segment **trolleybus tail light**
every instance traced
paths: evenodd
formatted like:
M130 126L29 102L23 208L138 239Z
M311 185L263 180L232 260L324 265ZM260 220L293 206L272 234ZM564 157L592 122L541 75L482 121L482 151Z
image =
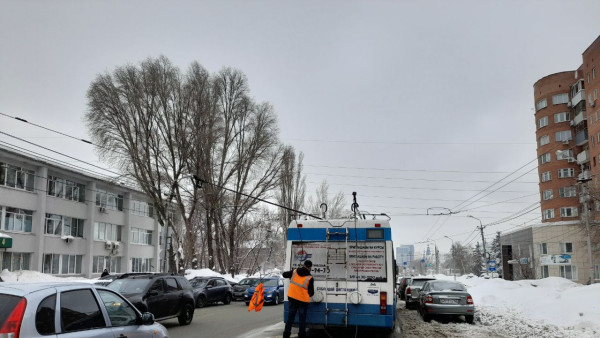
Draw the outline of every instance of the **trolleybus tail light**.
M299 228L302 228L304 226L301 224L297 224L298 229Z
M386 314L387 312L387 292L380 292L380 314Z
M375 227L379 228L380 226L381 228L381 224L377 223L376 222Z

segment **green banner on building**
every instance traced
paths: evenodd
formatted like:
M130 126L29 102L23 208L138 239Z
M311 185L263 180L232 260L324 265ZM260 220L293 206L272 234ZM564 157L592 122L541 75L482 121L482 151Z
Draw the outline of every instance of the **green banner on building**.
M12 248L12 238L2 237L0 237L0 248Z

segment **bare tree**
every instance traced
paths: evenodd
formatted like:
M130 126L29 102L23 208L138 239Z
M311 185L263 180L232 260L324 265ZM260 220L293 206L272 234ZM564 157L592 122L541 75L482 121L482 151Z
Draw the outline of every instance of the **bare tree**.
M129 65L116 68L112 74L101 74L92 82L87 94L89 111L85 115L86 122L102 158L109 162L117 164L121 170L133 178L154 204L159 224L171 227L179 239L182 235L169 221L168 212L173 202L189 231L190 224L189 220L194 214L195 202L199 197L197 190L183 191L178 183L187 169L184 160L190 155L185 136L189 126L187 122L191 113L186 103L193 99L186 97L185 83L178 69L165 57L142 61L139 66Z
M327 204L327 217L332 219L341 217L345 216L344 207L345 203L345 198L342 192L339 192L330 198L329 195L329 186L326 180L323 180L321 184L317 188L315 192L315 197L309 197L308 200L309 210L311 214L316 215L321 215L321 210L320 205L323 203Z
M285 148L282 159L282 166L279 175L279 190L276 197L279 204L287 208L283 208L279 210L280 220L284 235L282 239L283 242L287 241L287 229L292 220L295 218L296 214L293 210L301 210L304 205L306 187L305 178L302 174L303 166L303 153L298 154L298 159L296 162L296 156L293 147L289 146Z

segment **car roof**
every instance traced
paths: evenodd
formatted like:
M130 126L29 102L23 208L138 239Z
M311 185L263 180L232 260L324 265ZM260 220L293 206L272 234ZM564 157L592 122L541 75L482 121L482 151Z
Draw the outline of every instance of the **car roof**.
M0 284L0 293L10 294L14 295L23 296L36 292L49 289L64 287L84 287L82 288L91 287L98 287L98 285L86 283L76 282L62 282L45 282L23 283L19 283L7 282ZM100 288L104 288L101 285Z

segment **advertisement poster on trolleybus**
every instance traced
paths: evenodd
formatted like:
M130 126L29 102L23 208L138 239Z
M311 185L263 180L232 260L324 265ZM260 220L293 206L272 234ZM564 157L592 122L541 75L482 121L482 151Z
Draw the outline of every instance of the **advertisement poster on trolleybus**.
M301 266L303 261L308 259L313 262L311 273L316 280L355 280L369 282L387 282L386 259L386 242L370 242L294 242L292 245L292 253L291 268L296 268Z

